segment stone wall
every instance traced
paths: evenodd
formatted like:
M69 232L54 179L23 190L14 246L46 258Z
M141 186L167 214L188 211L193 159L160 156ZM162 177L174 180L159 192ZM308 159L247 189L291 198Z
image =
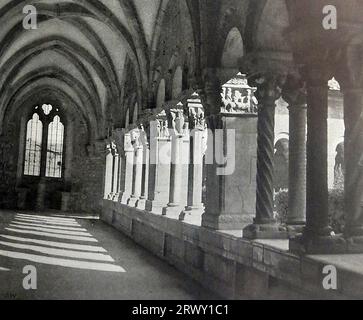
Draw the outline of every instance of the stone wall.
M104 176L105 154L94 154L87 151L87 132L85 127L80 126L75 131L76 133L74 137L73 146L72 176L71 179L71 211L90 212L100 212L99 198L100 200L103 194Z
M17 170L18 148L19 150L18 141L19 139L16 134L19 130L15 123L8 123L4 131L4 135L0 137L0 208L6 208L8 209L15 208L16 204L16 199L15 184L16 180Z
M87 150L88 137L86 128L76 121L76 128L74 129L73 146L73 150L69 150L69 145L65 152L72 151L71 168L71 177L69 185L55 180L47 182L47 194L46 204L48 208L56 209L60 209L60 191L66 190L71 192L71 200L69 211L86 212L99 212L101 208L97 199L102 199L103 191L104 154L89 154ZM17 208L17 200L18 196L16 190L17 185L31 189L31 194L28 194L28 198L26 207L31 210L32 208L37 190L37 179L30 178L17 180L17 176L19 152L19 136L21 119L16 118L13 122L9 122L6 128L4 128L4 134L0 138L0 208L6 208L13 209Z
M338 268L339 283L337 291L332 290L328 291L323 289L322 282L325 276L322 272L323 267L330 262L320 261L311 256L301 257L291 254L286 251L261 242L251 241L220 232L183 223L179 221L126 206L115 202L104 200L103 205L102 220L111 225L160 258L166 261L223 298L232 299L254 298L279 299L300 299L304 298L315 299L360 298L359 294L360 290L351 290L352 282L356 289L362 285L363 277L354 272L343 268Z

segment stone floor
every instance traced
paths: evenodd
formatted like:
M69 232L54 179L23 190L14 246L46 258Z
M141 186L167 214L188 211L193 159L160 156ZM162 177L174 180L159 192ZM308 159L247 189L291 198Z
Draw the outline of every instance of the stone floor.
M212 299L219 298L202 288L169 265L155 257L112 228L98 220L88 219L91 217L65 217L53 212L46 215L0 211L0 299L134 299L187 299ZM23 268L28 265L35 266L37 271L37 290L24 290L22 283L27 274L23 274Z

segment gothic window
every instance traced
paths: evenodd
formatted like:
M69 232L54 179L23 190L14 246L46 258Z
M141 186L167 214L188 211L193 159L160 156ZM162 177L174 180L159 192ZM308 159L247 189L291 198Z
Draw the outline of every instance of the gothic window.
M31 118L27 124L26 140L24 166L24 176L34 176L38 177L43 176L50 178L62 178L64 151L64 125L61 120L61 116L58 109L48 104L44 104L41 108L35 107Z
M40 176L41 158L42 145L43 125L37 113L34 113L32 117L28 122L27 125L26 146L25 153L24 174L32 176Z
M60 120L60 118L57 114L49 125L48 130L47 154L46 167L46 177L62 178L63 149L64 127Z

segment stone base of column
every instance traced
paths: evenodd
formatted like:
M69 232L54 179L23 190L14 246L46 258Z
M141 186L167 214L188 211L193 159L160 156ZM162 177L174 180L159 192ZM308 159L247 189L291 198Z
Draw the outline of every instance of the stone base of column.
M290 238L294 237L302 233L306 224L304 223L306 222L300 222L302 223L293 224L289 224L286 226L289 237Z
M113 195L112 200L116 202L119 202L121 198L121 194L119 193L117 193Z
M347 253L351 253L362 254L363 252L363 236L351 236L353 237L346 238L347 246Z
M141 210L146 210L146 201L148 200L141 198L139 199L138 199L135 206L137 206L135 207Z
M71 197L71 193L69 192L62 192L61 195L61 211L66 212L69 210L69 205Z
M290 239L289 244L289 251L299 254L343 254L348 252L347 243L343 236L341 235L319 236L307 237L302 234ZM363 242L362 247L363 249Z
M288 239L288 232L286 227L282 225L280 225L276 223L272 223L270 224L252 224L243 229L243 236L244 238L252 240L257 239Z
M132 196L128 199L127 204L128 206L132 207L136 207L136 204L139 198L137 197Z
M242 230L251 221L246 221L246 217L241 215L213 215L204 213L202 216L202 227L211 228L209 229L218 230Z
M120 203L121 202L123 204L127 205L128 203L129 198L130 200L130 195L126 194L123 194L121 197Z
M204 208L200 207L188 207L185 209L180 213L179 220L189 224L200 226L201 226L202 222L202 216L204 212Z
M175 204L168 204L168 206L163 208L162 213L162 215L166 216L169 218L178 219L179 221L180 213L182 212L183 208L182 206Z
M27 197L29 190L30 189L24 188L18 188L17 190L18 194L17 203L17 208L21 210L22 210L26 209Z
M153 200L154 201L146 200L146 204L145 207L146 211L148 211L158 215L162 215L163 211L164 206L165 208L165 203L163 203Z

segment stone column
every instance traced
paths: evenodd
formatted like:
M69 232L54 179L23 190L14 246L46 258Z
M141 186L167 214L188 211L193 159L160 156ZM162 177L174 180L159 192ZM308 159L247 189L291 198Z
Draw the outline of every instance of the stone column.
M113 165L113 184L112 199L113 201L117 201L118 200L119 186L119 167L120 157L116 149L114 150Z
M113 158L111 146L111 144L110 144L108 145L107 146L107 150L106 161L105 170L104 189L104 199L109 199L112 189L112 174Z
M344 88L344 109L345 127L346 131L345 136L344 150L345 154L345 202L346 222L344 234L348 241L348 248L350 252L363 253L363 121L362 117L363 109L363 88L352 88Z
M41 178L39 183L38 186L37 191L36 206L36 210L39 211L44 211L45 207L46 188L46 180L45 178Z
M163 208L162 214L174 218L178 218L183 209L182 198L182 187L183 177L188 173L182 170L187 166L183 165L183 145L184 137L189 134L188 125L184 117L183 105L180 102L175 109L171 109L168 113L170 115L171 129L170 128L171 136L171 159L170 182L169 202L167 206Z
M256 205L256 216L253 224L246 227L243 231L243 237L251 239L276 239L287 238L287 233L285 228L278 224L274 218L274 198L273 200L274 190L273 182L274 176L274 138L276 101L281 97L281 92L284 81L284 77L278 74L267 74L261 76L256 83L258 87L256 95L259 103L258 118L258 134L257 141L258 145L257 154L257 182Z
M128 205L134 207L132 206L136 206L136 202L137 202L141 195L142 174L143 152L143 147L139 140L140 136L140 134L139 130L135 130L134 135L133 144L134 150L133 175L132 193L130 198L128 201Z
M345 251L345 246L339 237L335 237L332 233L332 229L329 224L328 187L328 168L327 164L328 158L328 127L327 123L328 113L328 77L323 67L313 67L306 70L307 90L307 165L306 226L301 237L300 236L290 240L290 250L294 251L296 250L311 253L336 253Z
M165 111L164 111L156 116L156 120L150 122L150 156L149 175L148 198L146 202L146 210L156 214L162 214L162 209L167 205L169 198L170 187L171 141L169 130L168 122Z
M252 223L255 209L255 200L256 192L255 181L251 177L256 170L256 160L257 108L253 94L256 89L249 86L245 75L239 74L221 87L217 88L211 83L206 83L205 95L203 104L207 105L208 110L213 110L218 113L207 116L206 120L208 124L208 137L206 157L206 196L205 211L202 217L202 227L218 230L234 230L242 235L242 229ZM213 95L219 94L219 99Z
M207 136L206 138L207 129L205 120L204 109L198 94L194 93L190 99L188 99L187 109L189 114L189 126L191 130L190 137L190 155L188 181L188 191L187 206L180 215L179 220L196 225L201 225L201 218L204 211L204 205L202 202L203 174L203 157L206 150Z
M122 166L123 170L122 188L123 190L121 198L121 203L123 204L127 204L128 200L130 197L132 192L133 178L133 165L134 153L134 149L131 143L131 135L132 134L128 133L124 135L124 154Z
M141 190L141 195L139 199L136 204L136 207L140 209L145 210L146 208L146 201L148 197L148 189L149 173L149 169L150 153L148 139L147 134L145 130L142 130L140 140L142 141L143 149L142 175Z
M289 105L289 188L288 211L287 221L288 231L293 234L297 232L302 232L302 229L306 222L306 124L307 120L306 105L306 91L305 82L297 77L290 75L286 82L282 93L284 99Z

